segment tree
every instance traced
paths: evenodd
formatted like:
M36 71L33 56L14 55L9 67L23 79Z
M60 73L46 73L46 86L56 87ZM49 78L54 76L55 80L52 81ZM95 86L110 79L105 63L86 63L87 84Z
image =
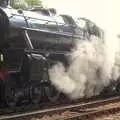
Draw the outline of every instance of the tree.
M27 4L24 0L11 0L10 3L11 6L16 9L25 9L29 6Z
M41 6L42 8L42 2L39 0L25 0L29 7L31 8L35 6Z
M31 8L35 6L39 6L42 7L42 2L39 0L11 0L10 3L11 6L16 9L26 9Z

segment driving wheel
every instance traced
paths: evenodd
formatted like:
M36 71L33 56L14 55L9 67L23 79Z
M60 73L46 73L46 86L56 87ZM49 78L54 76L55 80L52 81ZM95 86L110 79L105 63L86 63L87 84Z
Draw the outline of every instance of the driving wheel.
M10 107L12 107L16 106L17 102L18 102L17 91L17 86L15 82L15 78L14 80L13 77L9 77L11 78L7 81L5 91L5 100L6 104Z
M42 98L42 87L43 86L39 85L32 84L30 88L30 98L31 102L35 104L39 104Z

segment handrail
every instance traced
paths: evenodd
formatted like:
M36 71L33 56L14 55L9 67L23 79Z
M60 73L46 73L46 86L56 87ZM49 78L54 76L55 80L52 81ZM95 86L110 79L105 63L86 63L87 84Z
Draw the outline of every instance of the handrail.
M29 49L34 49L33 45L32 44L29 36L26 29L25 31L24 29L24 34L23 32L24 36L24 37Z

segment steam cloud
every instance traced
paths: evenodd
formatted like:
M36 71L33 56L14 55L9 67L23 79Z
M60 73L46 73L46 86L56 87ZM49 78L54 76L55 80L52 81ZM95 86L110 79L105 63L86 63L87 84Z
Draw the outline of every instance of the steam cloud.
M90 42L88 41L83 41L78 44L76 44L76 46L72 51L69 58L70 66L68 70L66 72L66 70L62 64L63 63L59 63L49 70L52 83L56 86L56 88L68 95L72 98L75 98L91 96L97 94L99 94L105 86L109 85L109 83L117 79L119 75L120 63L120 58L119 47L120 47L118 39L116 38L116 34L120 34L120 21L120 16L118 11L120 11L119 0L83 0L65 0L67 1L63 0L58 1L54 0L50 0L45 2L49 5L47 6L55 8L61 13L88 18L96 23L102 28L107 31L105 39L104 38L105 43L103 44L101 43L99 38L92 37ZM69 5L66 10L66 4L68 4L69 2Z
M106 33L106 36L104 40L102 40L94 36L91 36L90 40L79 40L77 41L75 46L71 51L69 54L68 60L70 64L68 69L65 68L62 63L58 63L49 70L50 78L52 82L56 87L59 91L61 91L66 94L72 99L75 99L83 97L90 97L94 95L98 95L103 89L103 88L107 86L113 81L114 81L118 80L119 74L120 65L119 44L119 39L115 38L117 37L113 35L112 34L108 36ZM109 42L113 40L115 42ZM102 41L103 41L105 42L103 43Z

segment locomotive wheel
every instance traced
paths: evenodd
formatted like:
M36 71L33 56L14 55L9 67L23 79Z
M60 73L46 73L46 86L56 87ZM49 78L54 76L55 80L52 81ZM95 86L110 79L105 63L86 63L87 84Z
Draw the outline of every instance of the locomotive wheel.
M41 100L42 96L42 86L38 85L33 85L35 84L31 85L30 90L29 94L30 92L30 98L31 102L35 104L39 104Z
M59 90L58 92L57 90L52 84L48 84L50 85L45 86L45 92L48 99L49 100L52 102L54 102L59 98L60 94Z
M47 97L48 100L52 102L54 102L59 98L60 94L60 92L56 89L54 85L53 86L49 79L49 75L48 72L44 72L44 80L47 80L48 82L47 86L46 84L44 88L45 89L45 93Z
M6 84L5 93L5 98L6 104L10 107L12 107L16 106L17 102L18 102L17 91L17 87L14 79L13 78L9 80L8 80Z

